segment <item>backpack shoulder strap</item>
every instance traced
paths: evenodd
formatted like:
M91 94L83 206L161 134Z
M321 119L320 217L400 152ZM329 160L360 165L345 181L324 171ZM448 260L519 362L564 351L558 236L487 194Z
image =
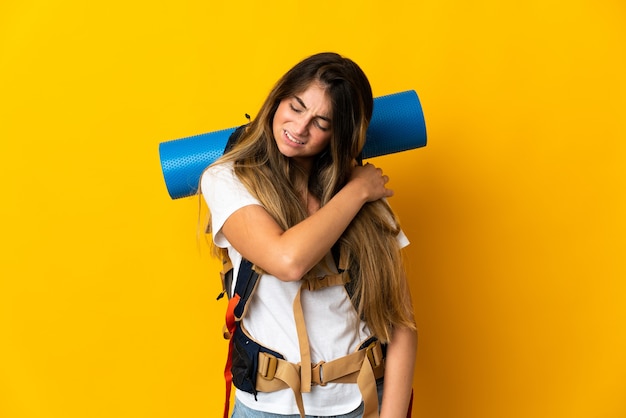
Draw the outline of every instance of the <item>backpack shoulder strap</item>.
M245 313L248 300L255 290L260 275L252 269L252 263L245 259L242 259L237 277L233 294L230 294L230 287L225 290L229 296L229 301L226 313L226 321L224 334L225 338L229 339L229 345L227 361L224 370L225 383L226 387L224 411L223 418L228 418L229 415L230 397L233 379L232 369L233 353L233 343L235 331L238 323ZM233 271L232 266L227 274L232 279Z
M246 125L242 125L237 128L232 132L227 141L225 148L223 152L224 154L230 151L238 141L242 133L243 133L247 126L247 123Z
M245 314L248 301L254 292L258 283L259 275L253 268L253 264L246 259L242 258L237 277L234 290L232 290L233 274L234 269L229 257L225 255L223 261L223 267L220 273L222 281L223 291L218 295L217 300L221 299L226 294L230 300L228 309L235 320L239 320ZM237 303L232 301L237 297Z
M249 261L243 258L241 264L240 264L234 291L234 295L238 295L239 301L234 309L235 318L240 319L242 318L246 311L247 304L257 286L259 275L256 271L253 270L253 264Z

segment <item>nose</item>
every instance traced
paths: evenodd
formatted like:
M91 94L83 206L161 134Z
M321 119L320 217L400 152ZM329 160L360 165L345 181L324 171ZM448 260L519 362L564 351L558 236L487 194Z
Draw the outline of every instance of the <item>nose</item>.
M301 136L306 135L309 126L310 120L306 117L300 117L295 120L294 126L295 134Z

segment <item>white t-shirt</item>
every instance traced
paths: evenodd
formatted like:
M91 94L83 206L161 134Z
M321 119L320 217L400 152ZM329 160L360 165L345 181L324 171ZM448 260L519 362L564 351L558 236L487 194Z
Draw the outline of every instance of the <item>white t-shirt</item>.
M315 291L303 290L301 296L303 310L311 351L311 360L314 364L322 360L329 361L354 352L370 335L367 325L358 317L344 286L333 286ZM282 354L286 360L295 363L300 362L300 353L293 311L293 302L302 282L284 282L269 274L265 274L260 277L257 288L249 303L247 314L243 319L246 329L254 339L269 348ZM261 205L259 201L249 193L233 172L232 164L223 164L212 167L203 174L201 181L201 190L211 212L213 237L216 246L227 249L234 267L233 278L237 276L242 257L231 245L221 231L224 223L236 210L249 205ZM307 415L331 416L345 414L357 408L362 400L357 384L330 383L324 386L313 386L310 393L302 393L304 408ZM252 409L279 414L299 414L291 388L269 393L260 392L255 396L240 390L235 391L238 400ZM398 238L401 247L409 244L406 236L401 232ZM334 263L329 261L330 271L320 271L320 276L334 272Z

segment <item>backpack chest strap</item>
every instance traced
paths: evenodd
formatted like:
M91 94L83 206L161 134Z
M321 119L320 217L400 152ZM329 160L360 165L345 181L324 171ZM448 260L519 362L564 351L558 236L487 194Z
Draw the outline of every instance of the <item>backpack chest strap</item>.
M301 287L307 290L312 291L316 291L325 288L333 286L344 285L350 282L350 277L347 271L344 271L339 273L331 274L320 277L307 278L303 279Z

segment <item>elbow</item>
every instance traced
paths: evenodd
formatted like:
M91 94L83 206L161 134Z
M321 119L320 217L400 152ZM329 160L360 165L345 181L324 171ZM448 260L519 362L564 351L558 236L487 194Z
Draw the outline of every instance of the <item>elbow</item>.
M280 265L279 265L275 275L279 280L287 282L298 281L302 279L309 269L300 262L297 258L290 254L284 254L280 259Z

